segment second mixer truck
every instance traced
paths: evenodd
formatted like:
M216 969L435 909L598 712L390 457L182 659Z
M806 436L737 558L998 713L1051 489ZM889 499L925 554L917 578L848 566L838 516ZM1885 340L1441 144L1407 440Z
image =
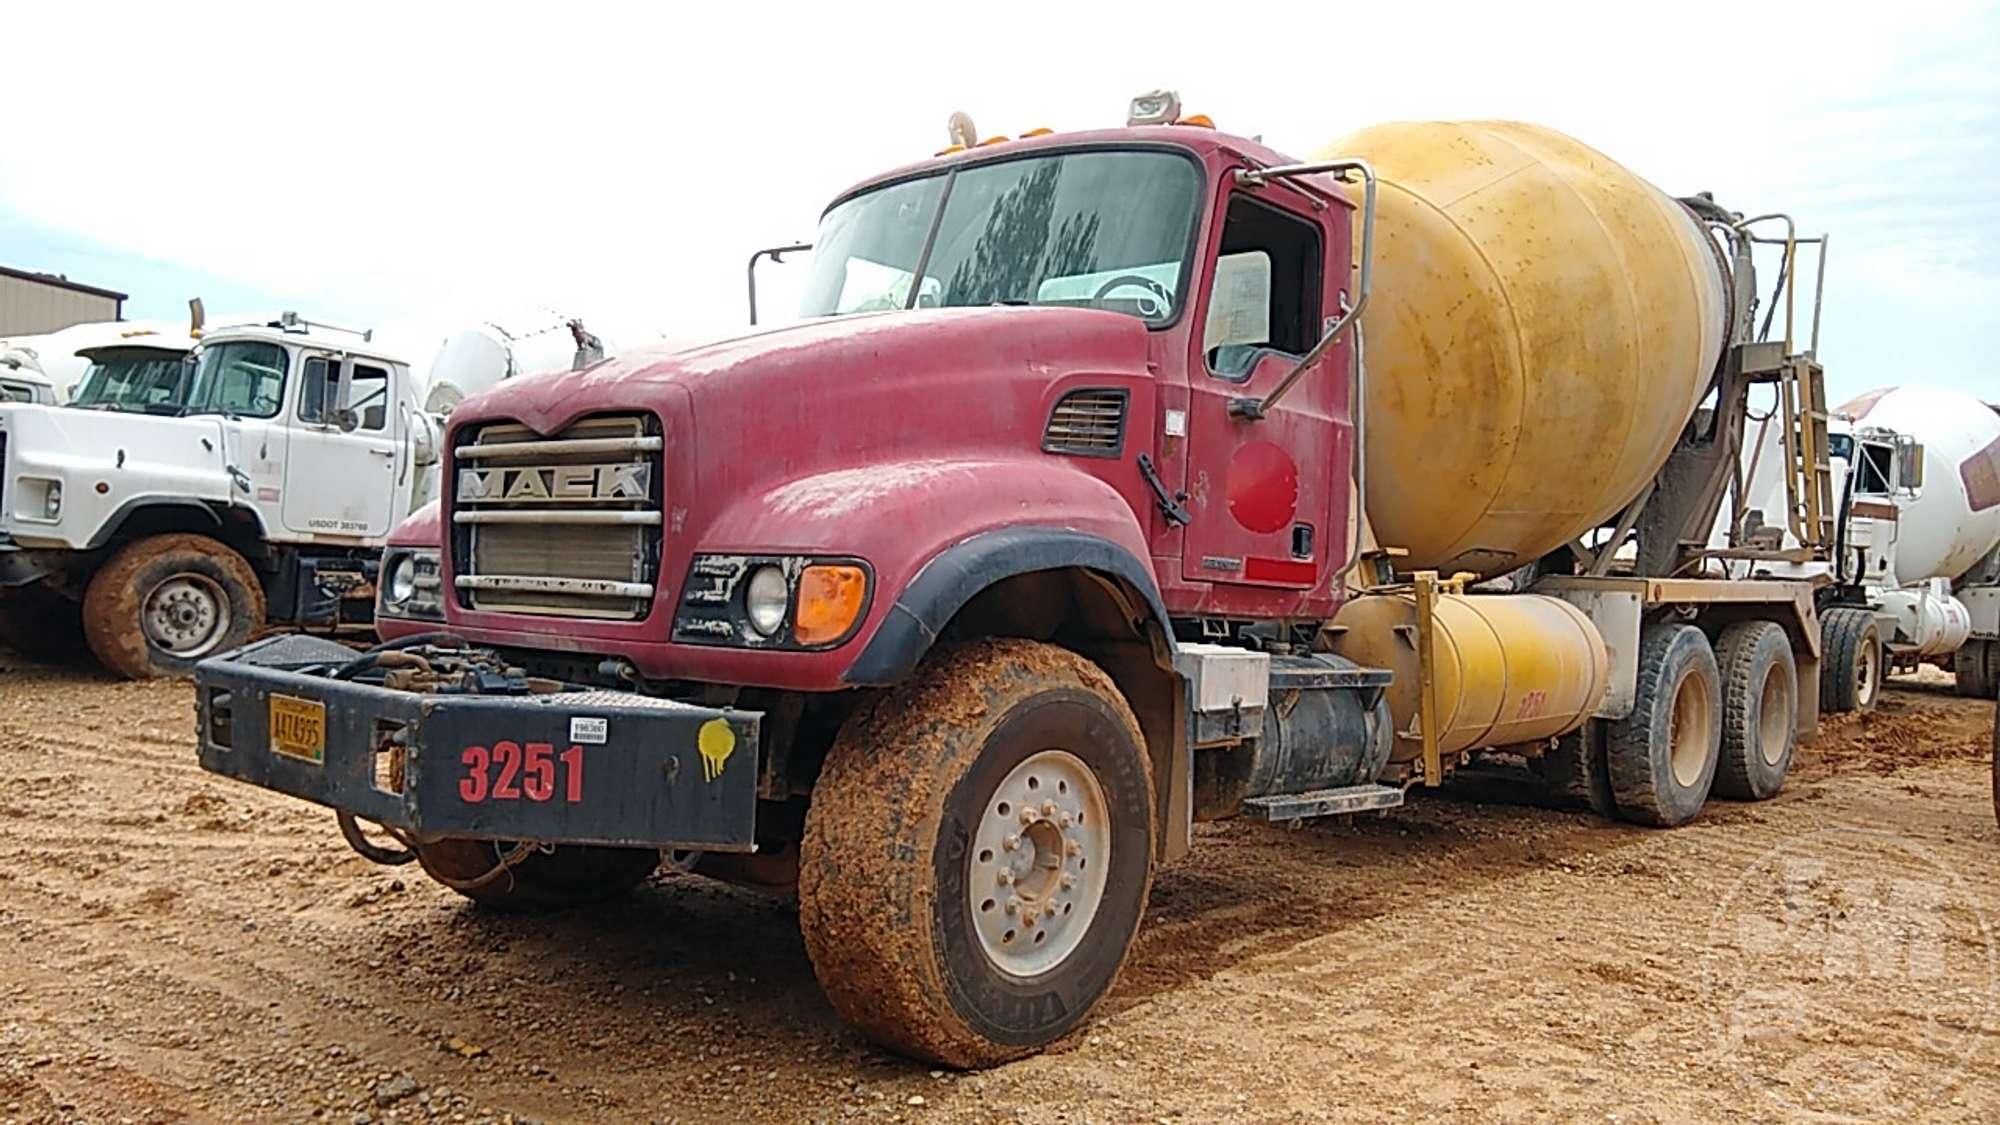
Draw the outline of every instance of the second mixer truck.
M450 418L430 574L436 625L361 656L309 636L265 640L199 666L198 752L204 768L333 808L349 843L378 862L410 862L479 902L512 907L583 902L629 889L663 861L725 879L796 888L807 953L836 1009L887 1047L959 1067L1030 1053L1077 1028L1116 979L1143 915L1154 870L1190 850L1194 822L1243 814L1280 822L1394 806L1482 754L1530 760L1558 791L1642 825L1686 823L1710 797L1769 798L1818 717L1820 634L1810 583L1692 578L1743 437L1747 388L1770 382L1796 402L1792 508L1810 530L1827 523L1819 368L1808 347L1756 339L1753 256L1771 221L1669 196L1574 139L1512 122L1389 125L1358 132L1304 163L1190 117L1165 93L1137 99L1125 127L964 144L854 186L824 212L800 324L697 348L631 352L581 372L510 381L460 402Z

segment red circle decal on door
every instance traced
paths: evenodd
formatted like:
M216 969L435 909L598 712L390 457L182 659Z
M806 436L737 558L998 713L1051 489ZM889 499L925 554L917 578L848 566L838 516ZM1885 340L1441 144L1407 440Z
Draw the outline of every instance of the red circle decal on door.
M1226 492L1230 512L1239 524L1252 532L1269 533L1282 529L1293 519L1298 499L1298 472L1296 464L1283 448L1267 440L1244 444L1236 451L1229 464Z

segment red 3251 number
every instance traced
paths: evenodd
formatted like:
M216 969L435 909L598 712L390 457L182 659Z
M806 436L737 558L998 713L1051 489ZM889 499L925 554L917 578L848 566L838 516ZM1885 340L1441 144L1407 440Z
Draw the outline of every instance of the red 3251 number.
M462 751L461 762L465 769L458 786L461 799L468 803L482 803L488 800L527 800L544 803L556 797L560 780L562 800L574 804L583 801L583 747L574 744L558 755L551 743L529 742L525 746L511 741L498 741L489 749L484 746L468 746Z

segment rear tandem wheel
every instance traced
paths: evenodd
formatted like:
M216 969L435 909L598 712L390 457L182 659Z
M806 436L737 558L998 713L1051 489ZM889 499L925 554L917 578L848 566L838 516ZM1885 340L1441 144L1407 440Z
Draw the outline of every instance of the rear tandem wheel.
M1606 759L1613 794L1620 816L1635 822L1665 827L1681 825L1698 816L1713 786L1721 751L1723 711L1717 662L1707 637L1697 626L1686 624L1652 624L1642 630L1635 702L1629 717L1607 724Z

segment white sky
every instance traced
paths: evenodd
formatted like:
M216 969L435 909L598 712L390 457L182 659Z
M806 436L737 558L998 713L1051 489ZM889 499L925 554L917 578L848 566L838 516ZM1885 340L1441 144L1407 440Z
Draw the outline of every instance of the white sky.
M1792 211L1806 227L1834 232L1823 350L1834 400L1878 384L1936 381L2000 399L1990 340L2000 299L2000 6L1965 2L1652 4L1611 3L1187 5L1145 2L965 5L446 5L409 1L330 5L10 4L0 131L0 205L33 228L148 260L302 303L309 314L424 333L538 304L579 312L618 344L659 331L680 337L743 321L743 263L752 248L810 237L819 210L843 186L941 148L950 111L968 110L985 134L1117 125L1130 94L1164 85L1225 128L1300 154L1368 122L1410 118L1512 117L1553 125L1596 146L1677 195L1709 188L1735 209ZM134 294L166 312L193 293Z

